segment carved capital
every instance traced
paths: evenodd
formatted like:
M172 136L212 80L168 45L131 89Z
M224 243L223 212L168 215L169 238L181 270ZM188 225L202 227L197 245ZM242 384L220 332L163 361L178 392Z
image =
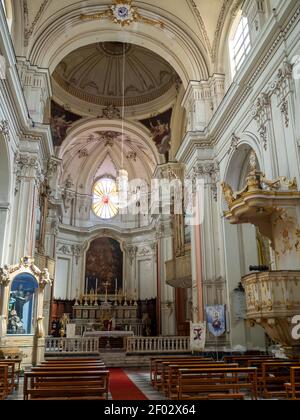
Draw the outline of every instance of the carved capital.
M18 153L15 158L14 167L14 172L16 176L16 180L15 193L19 191L20 184L23 179L33 179L38 185L44 181L44 177L41 165L39 161L38 155L27 153Z
M10 139L10 132L9 125L7 120L0 120L0 133L2 133L4 137L8 139L9 141Z
M7 287L9 285L10 281L9 272L9 268L6 266L2 267L4 268L0 268L0 285L4 285L2 286Z
M126 246L125 249L126 255L127 255L129 259L130 265L132 265L134 260L136 257L138 249L136 246Z
M204 162L200 161L194 166L193 171L192 177L191 177L193 181L197 179L202 178L206 184L210 185L214 200L217 200L218 196L218 186L220 171L220 167L219 162L211 162L213 161L208 162Z

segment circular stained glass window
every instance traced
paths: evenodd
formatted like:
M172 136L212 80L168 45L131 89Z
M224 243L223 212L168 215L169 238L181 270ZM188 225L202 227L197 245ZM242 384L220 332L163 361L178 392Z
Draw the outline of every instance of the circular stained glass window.
M96 215L101 218L107 220L111 219L118 214L118 198L117 185L115 180L108 178L104 178L97 181L93 189L93 210Z

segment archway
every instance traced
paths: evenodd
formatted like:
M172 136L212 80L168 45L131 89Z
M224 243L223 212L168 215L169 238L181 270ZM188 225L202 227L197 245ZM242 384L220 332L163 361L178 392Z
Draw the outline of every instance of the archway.
M47 23L36 31L35 40L32 44L28 54L29 62L43 68L49 68L51 75L59 63L71 52L83 46L97 42L122 42L135 44L146 48L156 53L167 60L180 77L186 89L190 80L207 80L209 76L207 54L194 37L189 28L180 21L172 22L172 16L163 17L164 29L145 24L135 23L128 27L122 28L108 20L101 21L101 30L99 30L99 20L84 22L79 18L83 11L76 3L64 8L51 16ZM160 15L161 9L154 15L153 10L148 10L148 5L144 4L139 12L155 16ZM89 14L98 13L101 6L91 6L84 9L84 13Z

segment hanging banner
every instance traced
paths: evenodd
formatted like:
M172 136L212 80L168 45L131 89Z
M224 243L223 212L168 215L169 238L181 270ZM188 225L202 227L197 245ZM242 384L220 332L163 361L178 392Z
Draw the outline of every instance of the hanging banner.
M208 327L208 329L213 336L215 337L219 337L223 335L226 331L226 318L225 305L217 305L215 306L210 306L206 307L206 315Z
M201 322L197 323L191 323L191 331L190 344L191 350L192 352L197 351L204 351L205 347L206 339L206 323L204 322Z

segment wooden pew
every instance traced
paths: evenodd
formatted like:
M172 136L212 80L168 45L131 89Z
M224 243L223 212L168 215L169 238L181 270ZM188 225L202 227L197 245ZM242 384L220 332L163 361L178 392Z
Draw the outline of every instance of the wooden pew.
M15 388L15 365L14 361L6 360L5 361L1 360L0 361L0 366L4 365L8 366L8 391L10 395L14 390Z
M173 397L177 395L177 388L178 384L179 372L185 369L193 371L200 369L220 368L221 367L236 368L239 366L236 364L227 365L223 362L203 362L205 363L185 364L180 364L178 365L174 364L168 365L166 369L167 371L167 380L166 384L163 389L167 397L172 399Z
M172 356L174 357L165 357L153 358L151 359L150 374L151 382L155 389L159 390L162 387L161 378L163 363L166 362L176 362L199 361L204 360L208 361L212 361L214 360L210 358L198 357L176 357Z
M52 370L50 369L45 371L38 369L29 373L25 373L24 382L24 400L33 399L33 400L42 399L72 399L76 400L83 399L94 399L101 400L108 399L109 381L109 371L99 369L95 370L85 369L85 371L79 370L70 370L66 371L60 370Z
M61 358L57 359L55 358L48 359L42 362L43 363L47 364L54 363L59 363L63 364L72 363L81 363L96 362L103 361L100 356L99 357L85 358Z
M230 399L244 399L246 395L244 392L247 392L256 400L258 396L257 389L257 368L223 368L216 368L192 370L193 369L181 369L179 372L177 391L177 400Z
M6 359L0 359L0 364L4 364L9 363L9 364L11 367L10 373L13 375L12 381L14 390L15 389L18 389L19 385L20 374L21 370L21 365L22 359L16 359L18 358L13 359L10 358ZM14 364L14 366L11 365Z
M285 384L287 396L287 399L294 400L300 400L300 366L296 367L291 367L290 370L290 382Z
M284 361L280 361L282 362L264 363L262 365L262 377L258 379L261 383L262 392L262 396L267 399L277 397L286 397L286 388L285 384L290 381L290 371L291 367L300 367L300 362Z
M194 360L166 361L162 362L161 367L160 382L161 390L167 395L168 391L169 375L168 370L170 365L175 365L185 367L210 364L216 362L209 360L202 359L200 360Z
M6 399L9 394L9 381L8 377L9 373L9 366L4 364L2 365L0 365L0 400L2 400Z

